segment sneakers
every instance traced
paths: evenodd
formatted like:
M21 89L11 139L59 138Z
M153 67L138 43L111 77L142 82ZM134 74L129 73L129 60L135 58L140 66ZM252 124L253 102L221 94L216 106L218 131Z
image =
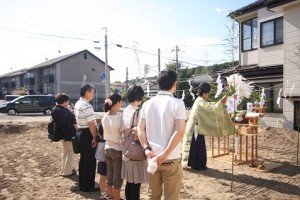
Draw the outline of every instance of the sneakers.
M114 198L109 198L108 194L106 193L100 195L100 200L111 200Z

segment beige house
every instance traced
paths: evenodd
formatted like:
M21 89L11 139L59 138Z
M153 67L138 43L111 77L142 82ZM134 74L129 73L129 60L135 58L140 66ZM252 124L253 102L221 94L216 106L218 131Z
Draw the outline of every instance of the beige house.
M23 86L29 90L31 94L55 94L59 92L63 92L68 94L74 103L80 96L80 88L83 82L84 76L86 79L86 83L92 83L96 89L95 99L93 103L96 110L101 110L103 102L105 98L105 82L100 80L100 74L105 72L105 64L103 61L87 50L82 51L51 59L22 71L22 75L23 79L20 77ZM2 75L0 79L1 84L10 77L6 75ZM109 66L109 68L106 81L110 82L110 71L114 69Z
M263 125L267 126L276 127L293 128L297 130L300 125L300 32L300 0L258 0L229 14L240 23L240 65L236 70L250 80L251 80L260 87L264 87L268 101L267 106L267 112L264 118L261 120ZM278 105L278 96L282 97Z

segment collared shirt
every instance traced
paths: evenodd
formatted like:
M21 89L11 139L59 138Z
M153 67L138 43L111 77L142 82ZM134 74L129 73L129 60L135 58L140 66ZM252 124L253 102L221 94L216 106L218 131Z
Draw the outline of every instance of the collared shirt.
M175 120L186 120L186 112L184 102L180 99L174 98L172 94L164 91L159 91L158 95L145 102L141 110L141 119L145 119L146 125L146 135L150 146L155 154L161 153L167 146L169 142L175 131ZM173 159L177 159L181 157L181 141L170 154L167 160Z
M78 128L87 128L89 127L88 123L95 120L94 110L91 104L85 99L81 97L76 103L74 108L74 112L76 119L76 123L77 121Z

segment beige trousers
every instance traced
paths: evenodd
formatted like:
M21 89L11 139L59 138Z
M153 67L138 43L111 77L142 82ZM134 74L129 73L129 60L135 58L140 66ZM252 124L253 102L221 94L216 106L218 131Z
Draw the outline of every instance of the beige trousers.
M62 140L63 151L62 158L62 166L61 173L64 175L71 175L72 173L74 162L74 155L72 143L71 141L66 141Z
M181 162L181 159L174 159L176 160L171 160L165 161L168 163L164 165L164 164L160 165L157 170L153 175L149 174L150 175L149 186L149 199L152 200L160 200L162 195L163 190L164 192L164 199L167 200L179 200L179 196L182 182L183 174Z

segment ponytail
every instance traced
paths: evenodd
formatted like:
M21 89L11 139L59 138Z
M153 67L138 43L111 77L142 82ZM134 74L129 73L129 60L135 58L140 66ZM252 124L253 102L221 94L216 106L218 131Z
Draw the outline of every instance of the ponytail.
M105 100L104 105L104 111L107 112L111 109L114 105L122 100L122 98L119 94L115 93L111 95L110 95L108 99Z

